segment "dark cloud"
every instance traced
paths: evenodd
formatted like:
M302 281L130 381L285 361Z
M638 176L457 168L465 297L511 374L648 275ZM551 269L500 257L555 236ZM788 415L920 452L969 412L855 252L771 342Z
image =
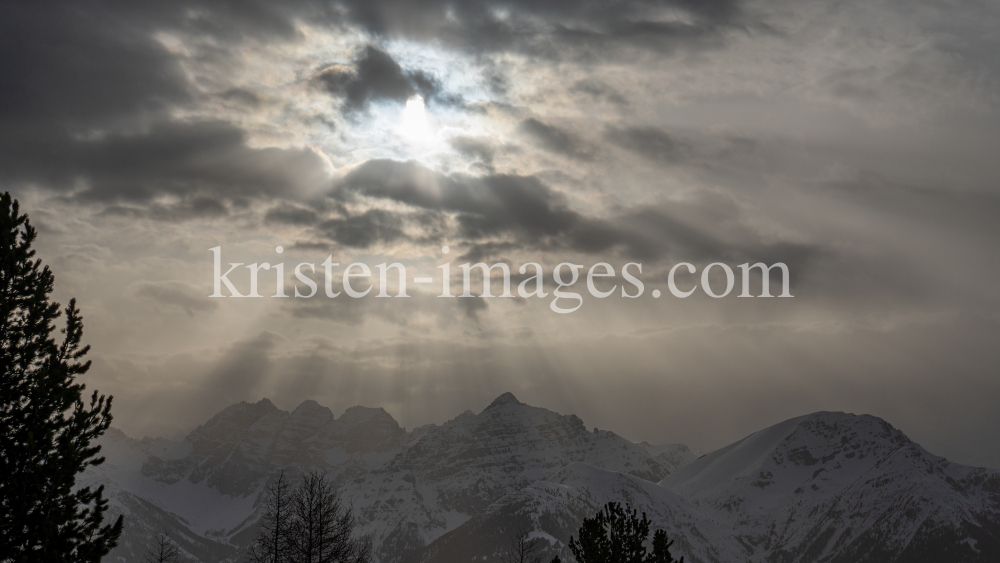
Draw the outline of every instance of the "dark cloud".
M18 150L0 154L0 172L6 180L36 183L61 191L76 190L75 198L91 201L112 202L148 202L162 195L193 197L188 209L196 216L222 211L217 198L239 199L266 196L295 196L321 187L329 178L325 163L317 153L304 149L254 148L248 146L245 132L227 122L158 122L146 130L133 133L113 133L92 138L59 138L40 144L23 143ZM166 214L185 210L181 207Z
M293 244L293 248L295 249L311 251L315 250L320 251L324 251L333 250L335 247L334 243L329 241L310 241L307 240L303 241L297 241Z
M334 190L334 197L348 200L358 195L394 201L425 210L455 214L459 227L458 236L475 239L507 234L519 239L527 237L539 242L546 237L558 237L568 232L583 219L578 213L569 209L562 195L554 191L537 178L512 175L492 175L477 177L458 174L446 175L435 172L416 163L385 160L373 160L361 165L345 177Z
M237 102L249 108L259 108L263 103L261 96L256 93L244 88L230 88L220 94L221 99Z
M126 11L110 3L83 1L79 2L4 2L0 10L0 72L5 86L0 91L0 117L4 124L0 137L8 140L3 148L5 153L18 152L18 145L9 138L28 142L66 131L86 132L90 128L103 128L117 124L131 124L139 116L159 113L172 104L186 102L192 95L176 59L153 38L148 27L135 25Z
M548 151L580 159L588 159L593 157L593 151L584 141L574 134L564 129L545 123L534 118L530 118L521 122L519 127L521 131L530 137L538 144Z
M617 90L603 82L593 78L588 78L577 81L570 90L586 94L595 100L604 101L621 106L625 106L629 105L627 98Z
M145 204L112 204L105 207L102 214L105 215L152 219L160 221L181 221L200 218L207 219L226 216L229 212L229 208L224 202L212 197L196 195L190 197L186 197L177 202L166 204L157 202Z
M312 226L313 240L296 241L296 247L311 249L321 249L329 247L331 242L339 246L357 249L367 249L379 244L389 244L401 241L408 241L419 245L440 243L448 234L448 218L441 212L430 210L415 210L403 211L372 208L354 212L344 205L337 205L335 213L316 214L317 221ZM295 217L283 217L287 221L294 218L298 225L305 225L306 213L296 213Z
M628 128L610 128L606 135L608 139L622 147L657 163L676 163L684 161L690 157L691 149L685 144L658 127L632 127Z
M258 0L235 3L218 0L184 0L168 3L103 2L84 0L37 3L5 2L0 10L0 74L5 77L0 97L0 115L5 127L4 153L15 154L22 150L12 140L27 141L26 150L72 128L77 134L133 127L177 105L191 104L197 95L175 56L156 39L155 32L170 31L196 38L209 38L219 46L250 40L292 41L300 37L296 22L360 28L378 37L430 40L476 51L527 50L556 57L580 47L595 53L606 43L643 43L657 37L670 43L698 41L718 26L737 22L740 11L735 1L694 2L686 0L618 2L520 1L499 5L484 1L456 3L439 0L323 2L304 0L277 3ZM350 110L378 100L402 101L416 93L433 103L458 103L459 99L444 94L436 78L424 71L404 69L385 52L370 44L362 50L352 68L335 65L320 74L316 81L343 99ZM260 103L256 94L242 88L229 88L222 95L252 108ZM494 67L487 76L498 92L505 91L503 74ZM669 22L675 14L686 14Z
M299 22L332 26L358 27L373 36L424 41L433 40L443 44L481 52L514 50L556 54L560 51L553 38L580 47L606 48L615 44L662 47L695 41L713 33L716 28L745 23L739 0L628 0L611 4L594 0L575 2L568 0L517 0L500 4L486 0L475 0L458 3L442 0L344 0L328 2L317 0L290 0L278 3L265 0L248 0L236 3L225 0L181 0L169 3L100 2L86 1L47 3L46 9L52 11L52 6L68 15L87 13L116 16L116 22L93 20L97 24L123 25L139 31L173 29L225 43L236 43L250 39L294 40L300 38ZM42 15L46 10L33 8L33 14Z
M502 69L490 64L483 72L483 77L487 86L493 94L501 96L507 95L510 90L510 85L509 80L504 74Z
M363 48L352 68L341 65L334 65L322 71L313 79L330 93L343 98L345 107L349 112L363 109L373 102L389 100L399 102L404 102L413 95L421 95L426 102L436 101L450 103L457 102L455 98L444 95L439 81L432 76L422 71L416 70L411 71L405 70L387 53L370 44Z
M616 145L638 155L651 162L661 165L689 164L713 167L753 153L757 148L758 142L753 139L734 135L695 133L688 132L674 133L660 127L650 126L632 126L622 127L608 126L605 131L605 138Z
M458 136L448 139L448 143L457 151L464 156L472 160L477 160L487 167L492 167L493 161L500 149L491 139L483 137Z
M561 50L552 40L576 42L594 34L608 39L642 22L661 21L657 14L680 10L700 27L721 24L739 13L734 4L722 2L709 8L700 4L629 2L611 7L600 3L518 2L501 6L485 2L454 4L440 1L323 3L300 1L277 4L255 0L236 4L212 0L187 0L166 4L85 1L80 2L4 3L0 20L0 70L6 81L0 95L0 182L41 186L107 205L107 213L171 220L220 216L251 198L295 198L326 181L325 164L318 155L303 149L251 148L244 130L228 122L176 121L171 110L197 106L204 96L181 66L181 56L168 50L155 34L166 31L216 46L197 56L224 59L225 47L249 40L288 41L299 39L296 21L337 26L359 26L379 37L438 38L459 47L477 50ZM429 103L460 104L461 99L444 91L437 78L422 70L404 68L380 47L364 46L351 66L336 65L323 70L312 80L343 100L349 113L380 101L402 102L418 93ZM543 210L546 188L530 180L490 176L486 181L495 199L507 199L489 213L462 214L463 229L471 237L500 231L519 210ZM565 130L530 119L521 128L547 150L579 158L589 156L588 147ZM557 232L572 215L551 206L541 216L525 218L519 228L545 233ZM236 85L215 96L253 111L262 105L260 94ZM456 139L454 146L480 158L483 172L492 172L493 148ZM349 235L362 220L349 218L330 226L330 232L362 243L364 237ZM314 217L272 210L266 220L307 223ZM488 71L499 91L504 90L502 69L489 62ZM659 34L647 25L638 35ZM371 239L387 241L388 229ZM166 196L176 201L155 201Z
M265 215L265 222L272 223L299 225L311 225L316 224L319 220L320 215L313 209L308 208L287 203L282 203L268 210Z
M390 243L405 237L405 233L401 227L401 220L398 214L378 209L371 209L357 215L327 220L318 225L318 230L327 238L336 242L341 245L353 248L367 248L377 243Z
M668 258L704 263L713 261L736 262L766 260L793 261L795 266L806 268L821 251L816 245L783 241L768 241L745 223L740 206L730 197L723 194L706 194L689 200L626 208L609 217L590 216L571 209L563 196L534 176L490 175L480 177L440 174L413 162L373 160L358 167L339 182L332 195L343 202L361 196L401 203L423 211L454 216L458 229L452 233L439 229L432 240L463 240L471 246L467 256L480 258L514 250L577 251L592 254L615 252L630 258L652 261ZM389 242L405 238L399 226L405 222L402 214L373 209L350 219L339 219L320 224L317 229L331 239L351 247L363 247L379 242Z
M413 162L402 162L387 160L372 160L358 167L345 177L335 188L334 196L343 199L359 195L396 201L427 210L456 213L462 236L477 238L512 232L536 237L555 236L567 230L578 220L578 214L568 209L562 196L536 178L512 175L493 175L481 177L440 174Z
M422 41L433 41L477 52L518 51L549 57L590 56L620 46L672 50L682 46L699 46L718 43L718 27L733 25L742 18L737 1L729 0L700 2L688 0L605 2L594 1L574 2L569 0L519 1L496 4L485 0L457 3L440 0L386 1L351 0L344 2L349 20L377 36L402 37Z
M197 104L198 92L190 83L176 56L156 39L156 31L194 27L222 32L223 24L259 33L289 35L292 13L279 18L263 3L178 3L160 4L84 1L76 2L4 2L0 9L0 75L4 76L0 97L0 180L12 185L29 184L74 194L81 199L111 203L107 213L171 220L226 214L229 200L296 192L325 179L322 160L310 151L249 148L244 131L224 122L183 122L171 120L170 110ZM258 101L254 93L232 88L222 96L253 107ZM153 202L161 196L171 196L173 203Z
M495 263L502 261L510 262L502 257L523 249L520 244L512 242L490 242L482 242L470 244L462 255L458 256L458 260L476 263L489 261Z

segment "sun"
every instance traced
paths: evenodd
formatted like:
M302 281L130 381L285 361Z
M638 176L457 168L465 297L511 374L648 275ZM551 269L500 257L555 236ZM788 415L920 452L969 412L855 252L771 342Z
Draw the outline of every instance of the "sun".
M434 135L429 122L423 97L419 95L415 95L407 99L405 106L402 112L402 117L399 131L402 136L412 141L425 141L430 139Z

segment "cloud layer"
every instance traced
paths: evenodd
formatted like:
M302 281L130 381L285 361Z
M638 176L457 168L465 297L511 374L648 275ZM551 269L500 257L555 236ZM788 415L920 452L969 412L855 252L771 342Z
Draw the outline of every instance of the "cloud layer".
M686 441L702 451L787 416L820 409L863 411L885 417L933 450L964 461L1000 465L995 387L999 265L995 255L1000 92L1000 8L976 1L959 12L928 1L908 4L659 0L618 2L248 1L186 0L161 4L85 1L4 4L0 11L0 178L40 227L39 254L56 272L59 298L79 297L96 362L87 384L118 396L119 423L133 433L182 432L231 401L269 395L290 406L310 397L343 409L354 403L386 406L407 425L443 420L512 389L520 397L647 440ZM296 263L404 262L410 271L433 276L441 265L483 260L553 265L642 262L647 292L641 299L593 299L570 318L556 318L543 300L437 299L425 289L409 300L210 300L210 248L220 245L231 263L285 262L288 277ZM784 262L790 268L794 299L653 299L674 263ZM427 113L407 113L405 102L419 94Z

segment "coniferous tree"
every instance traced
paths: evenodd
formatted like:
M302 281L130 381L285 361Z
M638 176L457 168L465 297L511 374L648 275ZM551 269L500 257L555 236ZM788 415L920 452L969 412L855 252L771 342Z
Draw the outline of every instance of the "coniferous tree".
M650 563L673 563L678 560L673 559L668 548L675 542L672 540L668 540L665 530L659 529L655 531L652 544L652 554L646 559ZM683 563L683 558L682 556L678 563Z
M578 532L579 540L571 536L569 543L569 547L578 563L676 563L668 551L673 542L668 540L664 530L657 530L654 535L651 554L645 545L650 529L650 522L644 513L639 517L638 512L628 505L623 509L618 503L610 502L592 518L585 518ZM683 558L678 563L683 563Z
M82 361L90 346L82 346L82 319L73 299L68 305L61 343L52 338L61 305L48 300L53 287L53 274L47 266L43 267L31 247L37 233L8 192L0 197L0 396L0 561L16 563L23 562L73 561L98 563L116 544L122 529L122 516L112 524L103 524L107 505L102 486L94 490L87 486L74 490L76 475L90 466L101 464L105 459L98 456L100 446L92 444L111 424L111 399L93 392L87 405L83 399L84 385L75 381L90 368L90 361Z

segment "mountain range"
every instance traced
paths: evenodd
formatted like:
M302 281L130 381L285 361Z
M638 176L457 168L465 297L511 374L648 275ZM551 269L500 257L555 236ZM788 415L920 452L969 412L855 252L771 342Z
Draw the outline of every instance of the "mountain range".
M634 443L610 431L586 428L581 418L527 405L505 392L479 414L467 411L447 422L406 431L382 408L352 407L339 417L312 400L287 413L266 400L227 407L181 440L133 439L113 427L100 439L106 463L89 469L77 480L81 484L104 484L114 512L126 514L125 534L105 561L138 562L159 532L168 534L188 561L240 562L258 527L265 487L283 470L292 477L314 470L325 472L355 512L381 563L424 563L498 560L515 529L529 530L547 560L555 555L572 561L567 544L582 522L611 500L633 505L676 541L671 551L691 563L991 562L1000 559L1000 471L963 466L929 453L881 418L823 411L782 422L699 458L681 444Z

